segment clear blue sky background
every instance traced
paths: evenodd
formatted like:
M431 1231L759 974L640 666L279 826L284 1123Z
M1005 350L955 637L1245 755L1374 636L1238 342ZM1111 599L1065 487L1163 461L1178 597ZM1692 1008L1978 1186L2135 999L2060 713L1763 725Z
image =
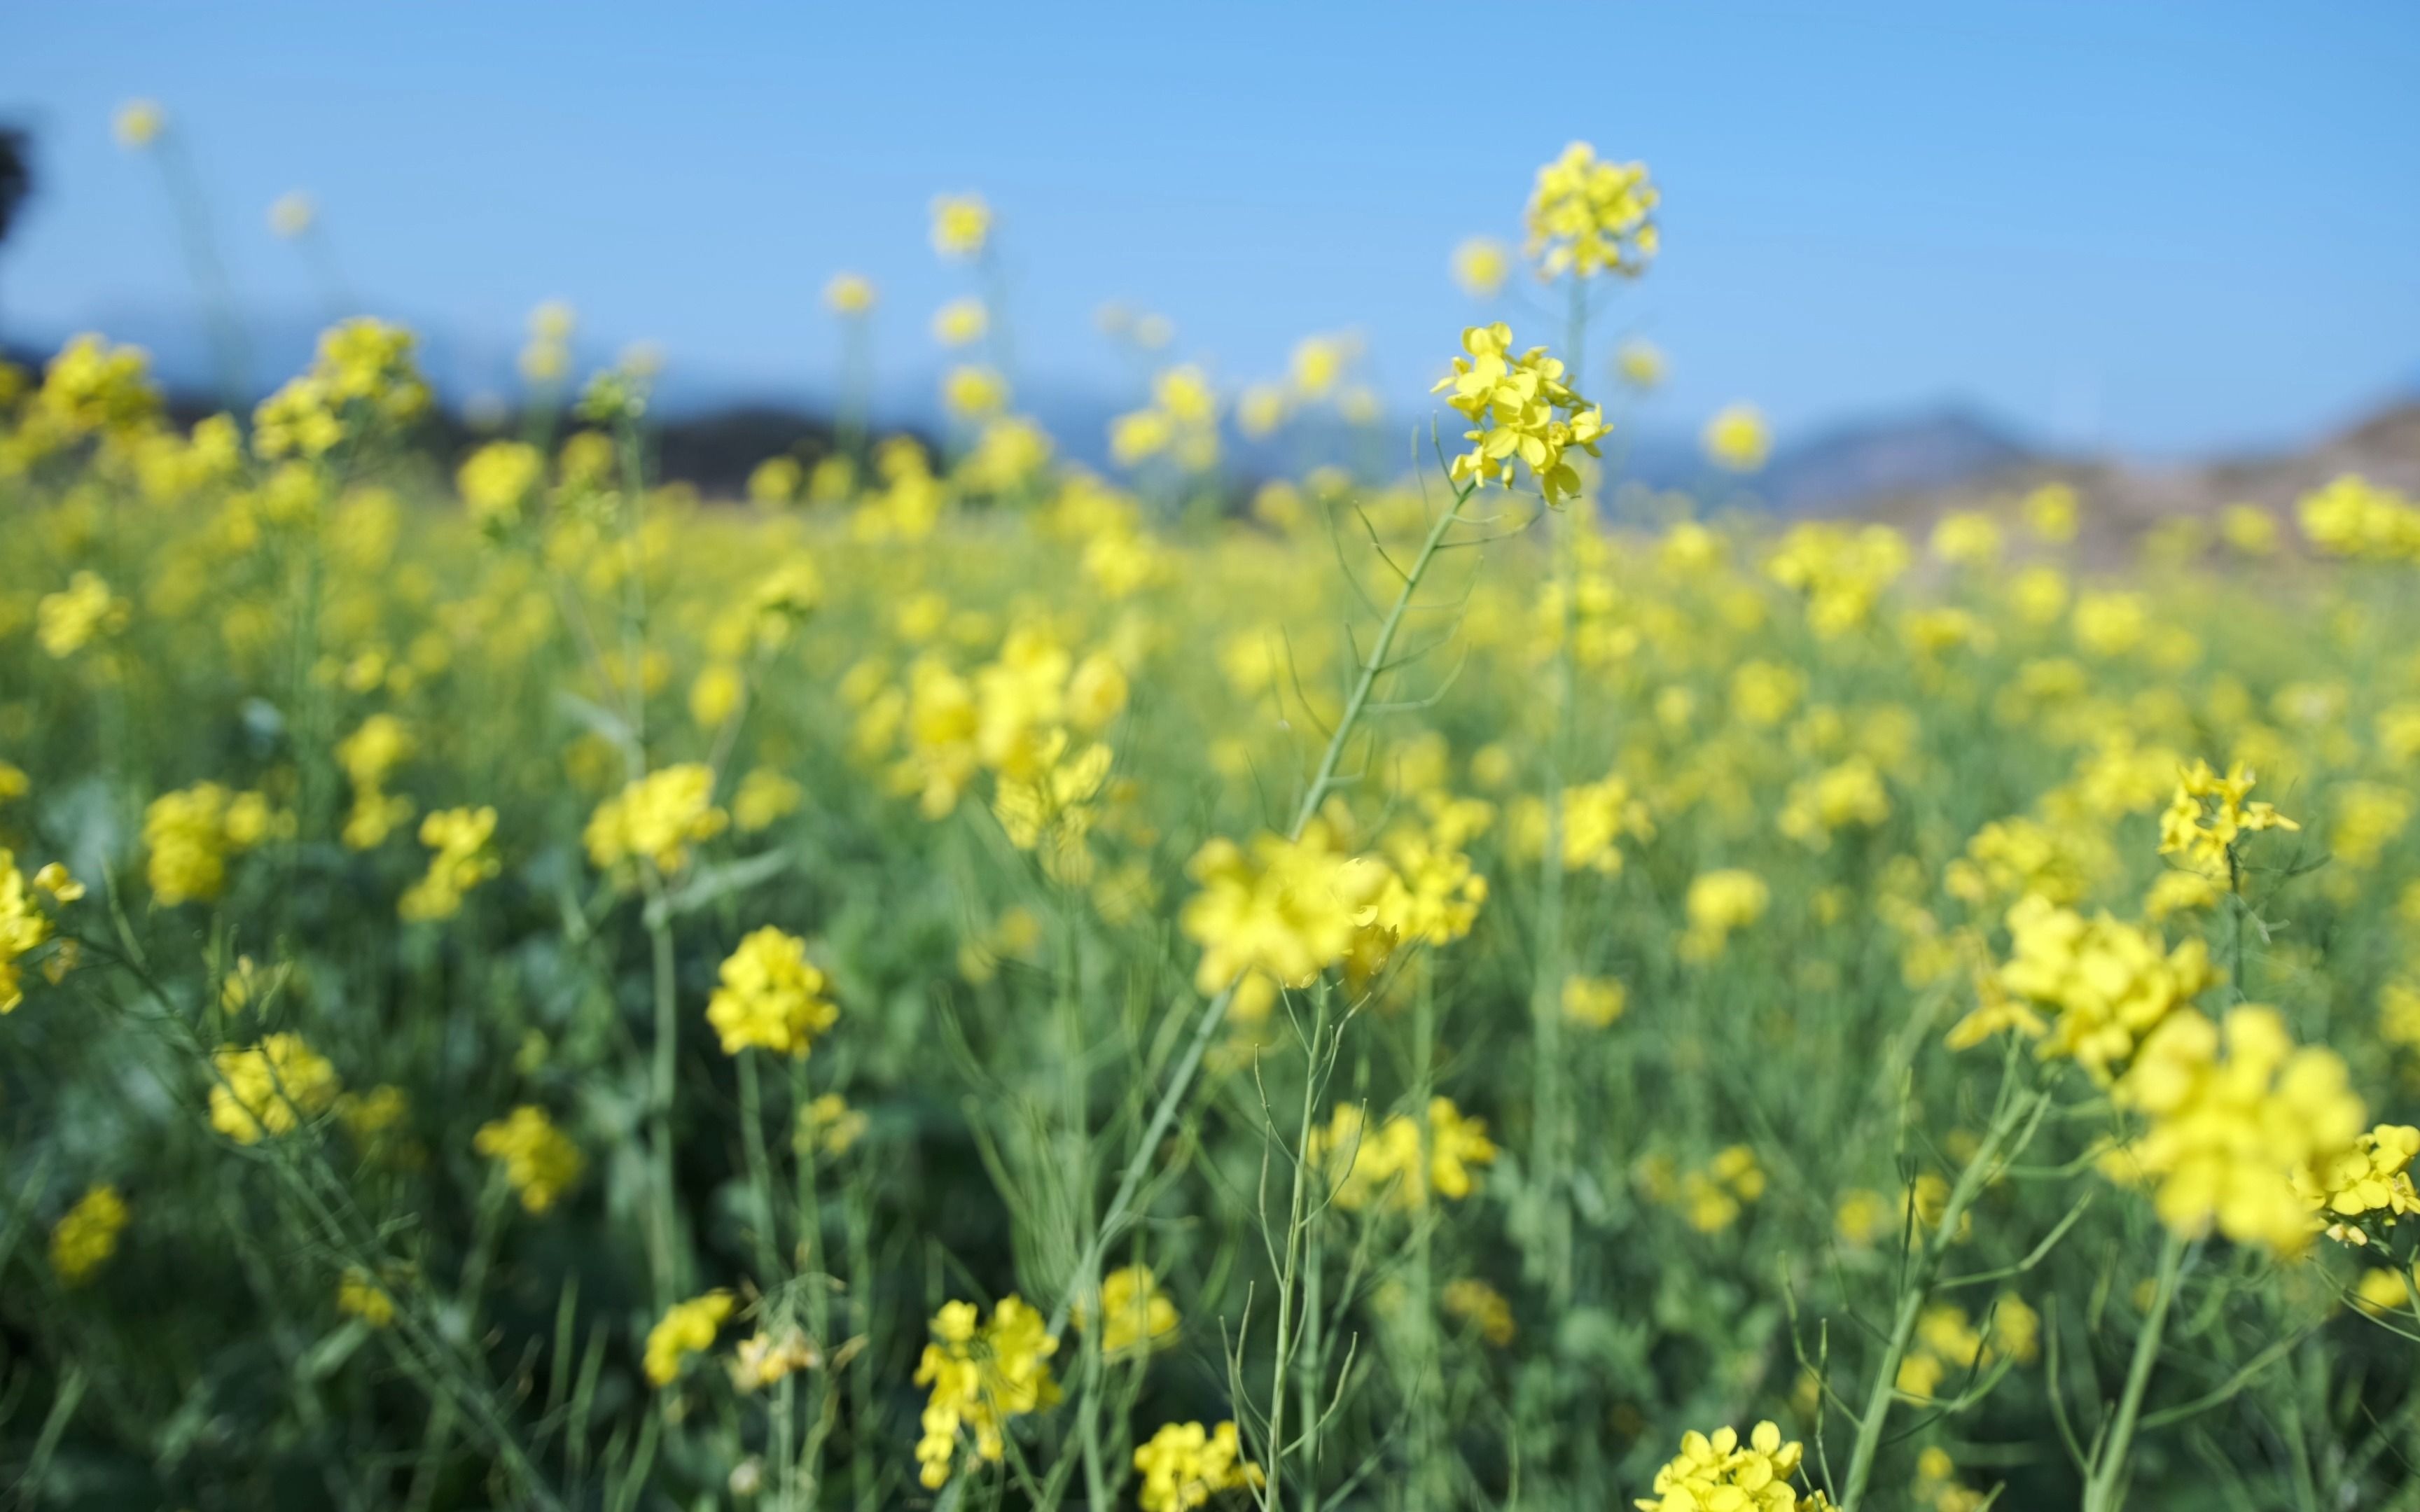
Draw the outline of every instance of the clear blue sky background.
M1172 316L1181 347L1233 382L1276 372L1301 333L1357 328L1389 399L1409 409L1476 311L1447 279L1448 251L1470 233L1512 235L1533 167L1574 137L1650 163L1666 193L1666 256L1620 310L1671 354L1668 424L1748 397L1789 430L1957 398L2054 440L2165 454L2306 437L2420 379L2420 4L2012 2L1866 4L999 6L317 4L32 4L0 17L0 110L39 129L45 190L18 243L0 255L0 316L20 333L186 317L188 284L155 174L111 143L112 108L138 94L162 100L194 149L241 299L263 315L302 318L316 303L302 264L264 227L264 207L290 187L316 194L348 276L371 302L506 352L535 301L567 298L602 342L655 337L691 378L799 395L829 382L836 341L815 296L836 268L864 269L882 284L885 363L902 389L930 381L929 311L966 282L927 250L926 200L939 189L979 189L1000 210L1026 381L1111 397L1126 376L1090 319L1113 296Z

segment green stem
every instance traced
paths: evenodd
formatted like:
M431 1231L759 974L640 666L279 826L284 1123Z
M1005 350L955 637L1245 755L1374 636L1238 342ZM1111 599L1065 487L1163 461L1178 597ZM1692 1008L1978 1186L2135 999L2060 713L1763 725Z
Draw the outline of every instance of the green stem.
M1075 1273L1074 1283L1050 1318L1049 1335L1056 1340L1063 1332L1071 1303L1093 1289L1106 1247L1122 1233L1158 1151L1184 1103L1236 990L1232 982L1205 1003L1184 1051ZM1298 840L1331 788L1347 742L1368 704L1378 678L1388 669L1388 658L1419 588L1462 508L1477 490L1476 483L1456 488L1451 504L1437 517L1404 576L1403 585L1383 622L1289 830L1288 840Z
M1970 1206L2000 1167L2028 1144L2050 1103L2046 1088L2006 1098L1978 1149L1960 1175L1933 1228L1917 1234L1917 1252L1904 1281L1893 1326L1870 1386L1839 1503L1841 1512L1857 1512L1872 1473L1897 1389L1897 1378L1943 1261Z
M2165 1323L2181 1271L2186 1242L2172 1230L2165 1233L2152 1302L2135 1341L2123 1394L2108 1437L2085 1489L2083 1512L2114 1512L2122 1504L2132 1443L2139 1422L2142 1402L2161 1349Z

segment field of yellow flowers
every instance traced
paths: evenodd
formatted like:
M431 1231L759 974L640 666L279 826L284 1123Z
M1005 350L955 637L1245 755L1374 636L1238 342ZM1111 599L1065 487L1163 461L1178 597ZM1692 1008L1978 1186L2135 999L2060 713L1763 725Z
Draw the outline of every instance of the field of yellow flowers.
M1558 329L1439 332L1437 417L1397 472L1321 467L1247 488L1221 470L1220 437L1356 407L1349 348L1310 342L1287 380L1228 395L1179 364L1114 428L1115 477L1070 465L980 361L951 376L952 432L937 442L846 425L830 455L768 458L739 502L655 482L644 359L574 381L560 311L536 322L518 433L438 456L410 332L363 317L329 330L312 366L251 412L172 426L139 351L80 338L38 375L0 369L0 1474L27 1507L1644 1508L1671 1512L2420 1507L2420 1292L2412 1282L2419 1023L2420 504L2346 477L2280 516L2239 510L2216 556L2154 572L2071 557L2083 499L2053 486L1911 539L1881 526L1767 519L1620 486L1625 395L1655 381L1655 354L1606 337L1657 248L1649 176L1576 146L1541 169L1519 247L1466 247L1467 282L1538 278ZM935 247L982 272L995 227L971 196L936 205ZM1715 460L1750 476L1766 441L1746 410L1709 427ZM992 312L972 296L937 324L979 352ZM857 321L876 289L843 276L827 301Z

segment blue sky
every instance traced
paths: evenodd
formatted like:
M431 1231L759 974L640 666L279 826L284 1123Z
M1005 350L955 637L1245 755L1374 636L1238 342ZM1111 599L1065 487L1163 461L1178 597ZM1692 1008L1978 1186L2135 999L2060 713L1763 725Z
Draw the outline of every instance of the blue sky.
M1948 400L1971 402L2046 440L2161 455L2307 438L2420 378L2420 138L2410 111L2420 55L2420 5L2086 3L1463 5L738 6L304 5L39 5L0 20L0 111L40 132L44 197L0 263L0 319L20 333L186 317L189 285L153 167L114 147L109 114L132 95L161 100L193 149L242 301L290 322L317 307L305 267L264 225L268 202L293 187L315 194L348 279L370 303L507 352L532 303L564 297L604 344L653 337L691 378L797 396L829 384L837 345L816 293L835 269L862 269L883 285L882 357L895 392L923 391L936 363L925 316L968 282L925 245L926 202L937 190L980 190L999 209L1024 382L1109 396L1128 377L1090 317L1110 297L1172 316L1182 350L1233 382L1275 373L1304 332L1357 329L1387 396L1409 409L1478 309L1447 278L1450 249L1471 233L1512 236L1533 167L1574 137L1650 164L1665 192L1665 257L1606 323L1648 332L1672 358L1666 424L1745 397L1790 430Z

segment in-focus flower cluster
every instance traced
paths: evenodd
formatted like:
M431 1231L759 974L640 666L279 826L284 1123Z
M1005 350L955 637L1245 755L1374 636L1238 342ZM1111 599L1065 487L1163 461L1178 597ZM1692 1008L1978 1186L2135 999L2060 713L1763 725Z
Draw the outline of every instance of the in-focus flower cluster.
M2256 779L2240 761L2223 778L2202 760L2181 774L2172 801L2162 817L2160 853L2182 857L2183 864L2205 876L2226 879L2230 874L2232 851L2244 835L2274 828L2296 831L2301 826L2264 801L2244 801Z
M1595 457L1606 429L1603 414L1564 381L1564 364L1541 346L1514 355L1510 326L1499 323L1466 329L1462 342L1466 355L1453 359L1453 373L1435 385L1433 392L1449 393L1448 403L1472 424L1464 436L1471 449L1453 457L1450 471L1454 483L1512 486L1516 463L1528 469L1548 504L1555 505L1577 493L1581 482L1577 469L1565 459L1572 448Z
M1143 1512L1182 1512L1205 1505L1214 1495L1260 1486L1264 1478L1259 1466L1244 1458L1236 1424L1224 1420L1209 1430L1200 1422L1165 1424L1134 1451L1133 1464L1140 1478L1138 1495Z
M2408 1168L2420 1152L2420 1127L2382 1124L2358 1136L2351 1147L2295 1175L2297 1186L2332 1240L2360 1247L2390 1231L2401 1217L2420 1211L2420 1196Z
M1831 1503L1820 1492L1800 1493L1790 1484L1805 1456L1802 1443L1783 1441L1777 1426L1770 1421L1757 1424L1744 1443L1734 1428L1725 1427L1710 1436L1693 1430L1683 1437L1679 1454L1659 1470L1652 1486L1654 1496L1635 1501L1639 1512L1828 1512Z

